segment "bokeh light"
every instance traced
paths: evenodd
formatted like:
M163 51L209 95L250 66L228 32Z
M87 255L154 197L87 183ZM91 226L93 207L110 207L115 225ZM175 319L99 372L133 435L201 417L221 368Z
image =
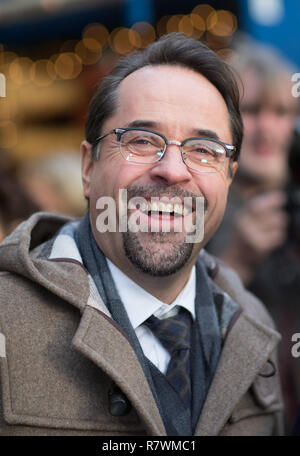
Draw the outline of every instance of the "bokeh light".
M178 31L184 33L189 36L192 36L194 31L194 27L190 17L186 15L180 19L180 20L178 24Z
M113 31L110 36L110 43L111 49L115 52L119 54L128 54L136 48L141 47L142 41L140 36L134 29L130 29L123 27L122 28L118 28Z
M193 8L192 13L193 14L195 14L201 17L206 21L209 16L216 11L215 10L212 6L211 6L207 4L200 4Z
M43 59L36 61L33 65L31 71L31 78L33 82L37 85L41 87L45 87L50 85L56 78L56 71L54 63L50 60L44 59Z
M82 63L80 58L76 54L71 52L66 52L68 53L63 53L58 56L55 62L55 70L58 76L63 79L74 79L79 75L82 70Z
M155 41L156 36L154 27L150 24L146 22L137 22L131 27L131 31L132 30L138 34L140 41L140 46L135 46L138 47L144 48L150 44Z
M178 32L179 30L179 24L184 15L181 15L177 14L179 15L174 15L170 17L168 21L167 20L166 29L167 33Z
M21 58L16 58L10 63L9 68L9 76L13 83L20 86L29 83L31 79L31 70L33 63L33 62L30 58L24 57L19 57Z
M103 25L99 23L93 23L89 24L84 28L82 33L82 37L88 39L93 39L97 41L101 44L102 48L106 46L109 38L109 33L106 27Z
M86 65L90 65L94 64L98 62L102 54L102 47L100 43L96 40L93 38L84 38L76 44L75 48L75 52L80 59L83 64Z
M235 31L237 27L237 20L236 16L229 11L223 10L218 10L220 11L215 11L210 14L207 19L207 29L213 34L220 37L224 37L232 35Z
M190 16L189 15L191 21L194 28L195 29L201 33L201 35L205 32L206 28L206 23L202 16L198 15L200 14L191 13Z

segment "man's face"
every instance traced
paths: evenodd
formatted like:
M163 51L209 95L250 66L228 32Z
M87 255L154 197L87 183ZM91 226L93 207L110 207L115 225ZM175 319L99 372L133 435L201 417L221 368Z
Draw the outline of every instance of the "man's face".
M241 103L241 108L244 125L244 138L240 162L240 170L259 181L272 184L282 183L286 179L288 152L292 137L296 116L296 103L291 93L291 85L288 80L280 77L269 82L265 81L252 69L242 74L243 86L243 95Z
M171 274L185 266L193 264L201 248L213 234L221 222L225 208L228 189L231 182L228 173L229 158L221 171L214 173L198 173L186 167L182 160L180 148L176 145L168 145L163 160L150 164L133 164L128 162L121 156L116 137L113 133L102 140L99 160L94 162L90 156L90 145L84 141L82 148L83 159L82 163L84 194L90 201L91 224L96 241L106 256L125 272L133 264L141 270L152 275L162 276ZM150 128L164 134L167 139L181 142L187 138L200 135L200 131L208 130L214 133L221 141L232 144L229 115L225 102L216 88L203 76L189 69L177 66L162 65L144 67L125 78L119 86L118 97L118 108L115 114L105 121L101 134L116 128L135 126ZM99 233L95 223L100 211L96 209L96 201L103 196L109 196L114 198L117 204L117 219L120 209L118 203L119 189L127 189L129 196L139 196L148 200L153 196L182 198L186 196L205 197L205 219L204 238L201 243L191 244L185 242L185 232L154 233L148 232L128 233L113 232ZM236 163L232 166L235 171Z

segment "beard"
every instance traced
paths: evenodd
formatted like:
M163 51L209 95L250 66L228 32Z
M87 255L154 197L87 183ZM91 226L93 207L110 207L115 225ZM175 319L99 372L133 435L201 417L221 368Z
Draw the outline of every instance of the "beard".
M194 244L185 241L185 236L183 232L133 232L129 230L122 233L123 239L123 246L126 256L131 262L135 266L143 272L158 277L169 276L180 270L189 260L193 252ZM191 197L195 198L197 195L182 189L175 186L169 187L159 184L154 185L134 186L127 188L128 196L128 201L137 196L147 198L158 197L162 194L167 195L170 199L176 197L184 198L185 197Z
M135 266L143 272L157 277L161 277L171 275L180 270L187 262L191 256L194 245L183 241L178 243L171 240L170 237L175 233L133 233L129 231L123 234L123 245L126 256ZM142 239L147 236L144 243Z

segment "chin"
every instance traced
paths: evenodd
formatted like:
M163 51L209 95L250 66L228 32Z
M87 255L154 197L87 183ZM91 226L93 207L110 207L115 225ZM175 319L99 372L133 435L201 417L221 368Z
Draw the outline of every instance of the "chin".
M182 237L180 242L170 241L171 233L149 233L150 237L147 241L137 233L127 232L123 234L123 246L126 256L131 262L131 263L141 271L147 274L158 277L169 276L181 270L187 263L191 257L194 249L194 244L190 243L186 243Z

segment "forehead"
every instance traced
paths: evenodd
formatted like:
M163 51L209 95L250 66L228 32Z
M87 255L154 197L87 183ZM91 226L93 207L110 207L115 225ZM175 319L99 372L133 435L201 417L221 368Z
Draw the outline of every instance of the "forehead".
M151 120L166 125L181 126L181 129L194 129L198 128L215 130L219 137L227 141L231 141L229 113L225 101L217 88L202 75L188 68L172 65L157 65L144 67L127 76L119 85L118 96L118 108L116 114L118 121L124 123L117 126L123 126L138 119Z

